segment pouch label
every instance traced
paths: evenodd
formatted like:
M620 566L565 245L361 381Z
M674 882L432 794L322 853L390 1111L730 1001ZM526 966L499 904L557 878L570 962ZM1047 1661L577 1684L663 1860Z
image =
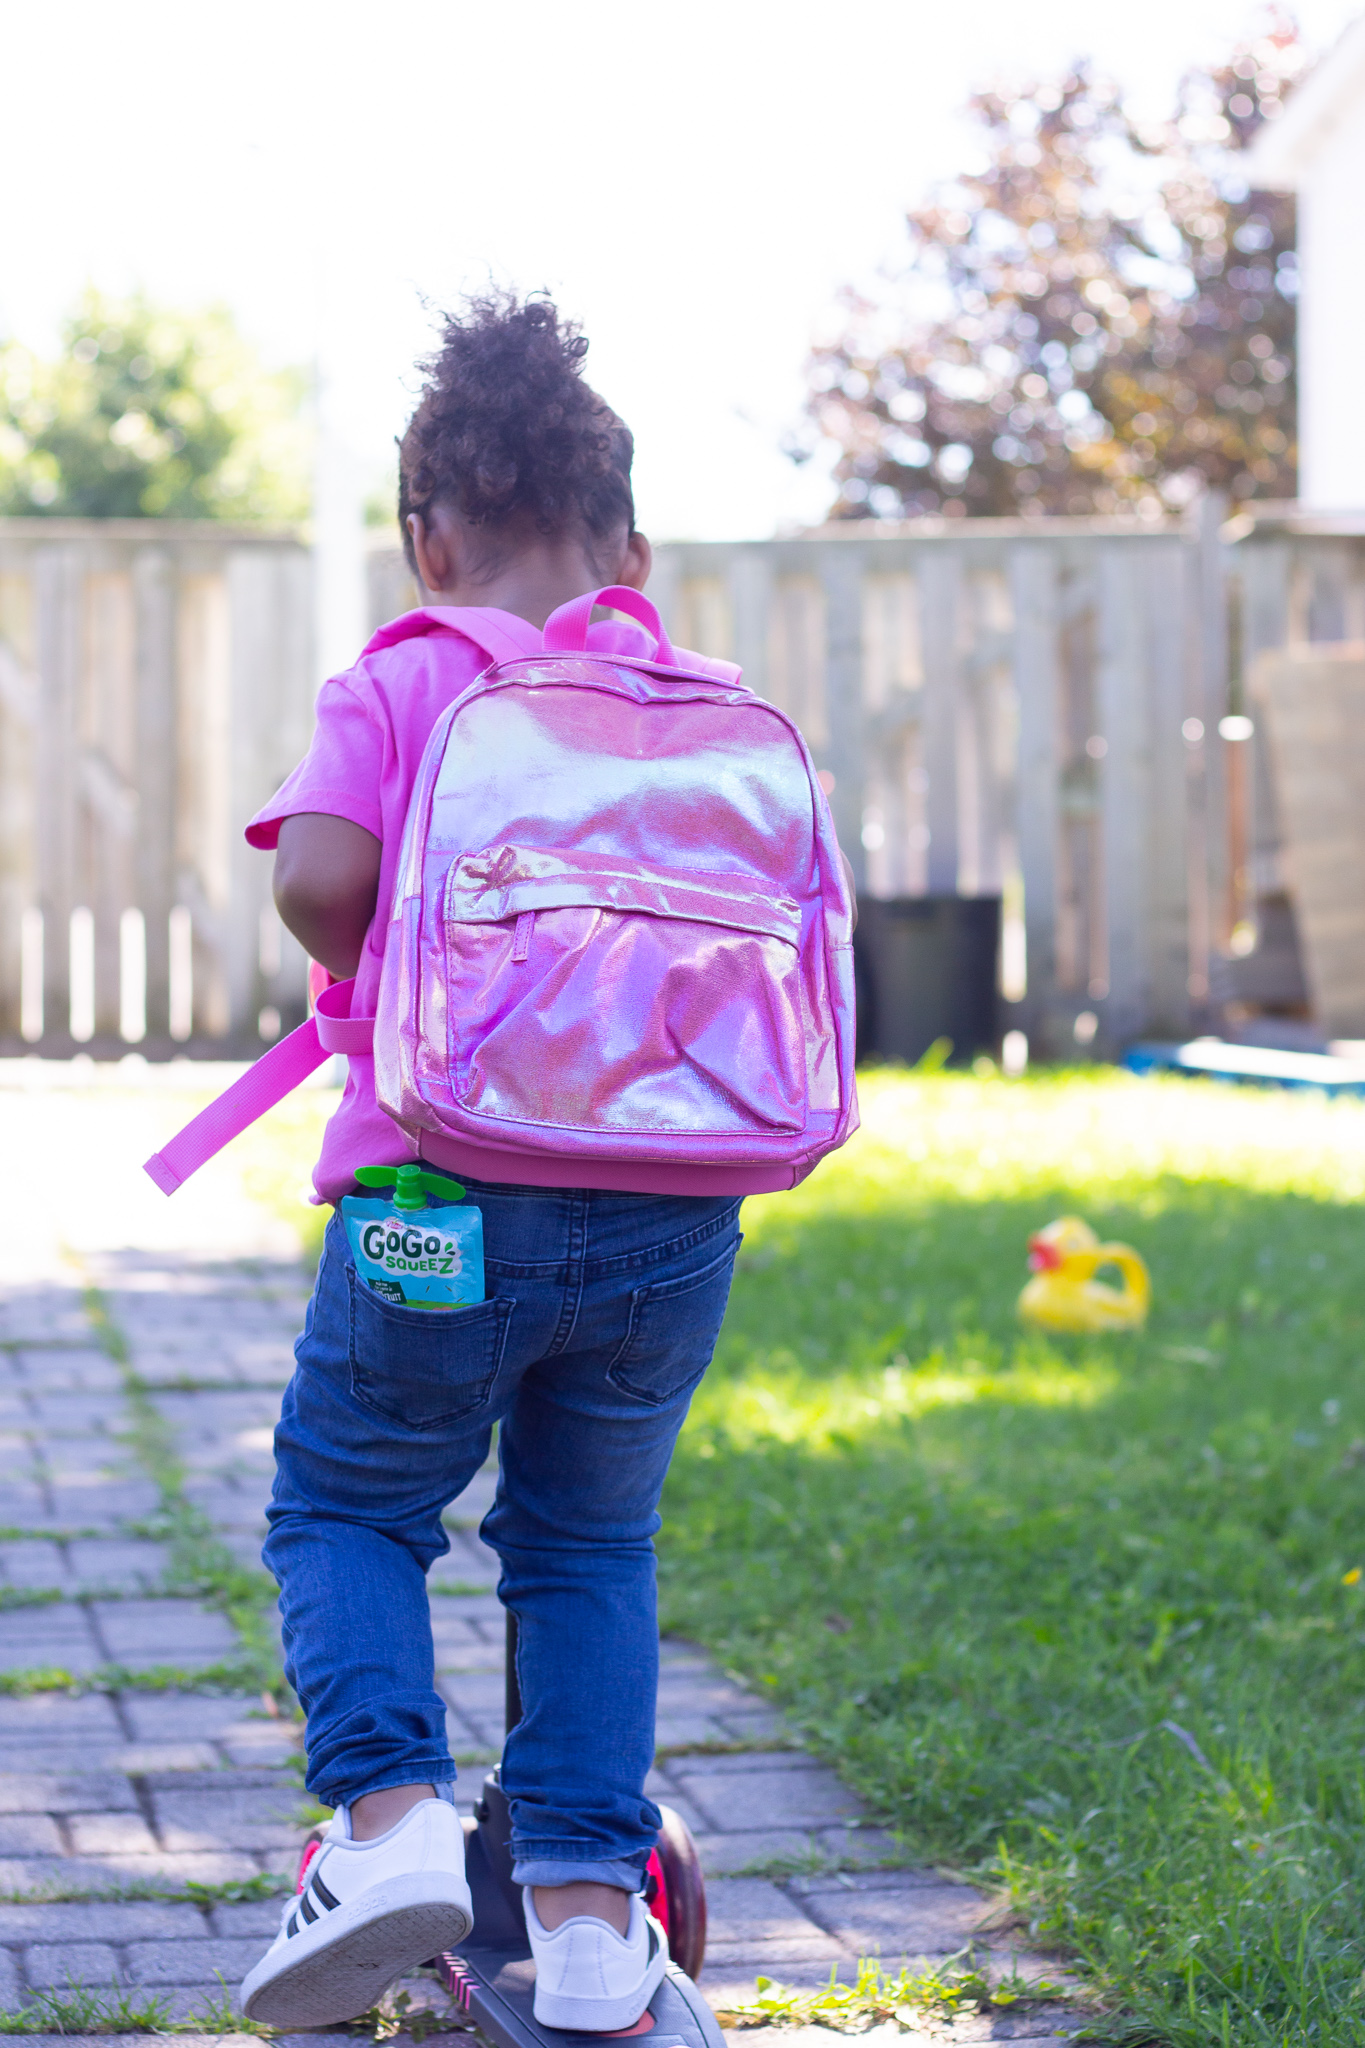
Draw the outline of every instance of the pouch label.
M408 1306L437 1310L472 1305L485 1299L482 1217L477 1207L456 1204L401 1212L388 1200L351 1196L341 1202L343 1223L359 1277L382 1297Z

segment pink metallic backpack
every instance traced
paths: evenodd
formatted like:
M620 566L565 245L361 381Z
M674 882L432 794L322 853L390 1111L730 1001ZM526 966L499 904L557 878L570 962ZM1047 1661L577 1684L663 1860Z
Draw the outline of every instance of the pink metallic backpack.
M800 733L783 713L750 692L730 664L680 666L649 600L616 586L566 604L520 650L501 623L473 611L461 628L495 658L439 719L426 745L408 811L374 1020L349 1016L349 983L326 990L315 1014L146 1165L166 1193L333 1051L374 1051L377 1098L431 1164L488 1181L661 1193L744 1194L792 1187L856 1128L851 904L825 798ZM586 652L587 625L596 603L636 617L655 638L653 657ZM385 630L394 640L430 624L415 613Z

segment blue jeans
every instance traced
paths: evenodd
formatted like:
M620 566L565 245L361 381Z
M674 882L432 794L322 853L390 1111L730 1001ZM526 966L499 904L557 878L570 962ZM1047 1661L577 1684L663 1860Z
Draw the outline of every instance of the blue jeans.
M739 1237L737 1200L465 1183L483 1214L488 1300L441 1314L393 1305L358 1280L339 1214L332 1219L275 1439L277 1471L263 1560L279 1582L287 1674L307 1715L308 1787L324 1804L341 1805L391 1785L454 1780L435 1668L424 1573L449 1547L441 1516L487 1458L494 1423L500 1424L498 1493L480 1532L500 1556L499 1598L518 1618L522 1719L507 1739L501 1775L510 1800L518 1882L556 1884L578 1878L636 1887L661 1820L643 1785L653 1757L658 1655L654 1550L658 1500L678 1432L721 1330Z

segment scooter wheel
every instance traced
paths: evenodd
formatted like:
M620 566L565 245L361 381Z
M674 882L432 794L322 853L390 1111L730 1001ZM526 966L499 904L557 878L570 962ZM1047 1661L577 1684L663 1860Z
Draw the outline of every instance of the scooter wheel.
M661 1827L656 1847L648 1862L645 1894L647 1905L666 1931L671 1959L694 1981L700 1976L705 1956L707 1918L704 1880L697 1848L683 1819L672 1809L663 1805Z
M312 1828L306 1838L302 1848L295 1888L295 1893L301 1895L307 1884L309 1871L325 1836L326 1828L320 1825Z

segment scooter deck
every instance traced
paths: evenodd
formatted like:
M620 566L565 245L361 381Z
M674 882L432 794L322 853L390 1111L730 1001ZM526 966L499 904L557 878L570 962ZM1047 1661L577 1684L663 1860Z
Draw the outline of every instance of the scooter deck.
M497 2048L585 2048L586 2043L639 2037L646 2048L725 2048L724 2036L712 2012L692 1980L672 1961L644 2016L633 2027L604 2035L544 2027L533 2018L534 1966L503 1840L505 1829L490 1815L482 1826L466 1822L466 1865L474 1912L474 1929L466 1943L437 1959L439 1972L460 2009ZM495 1783L485 1787L485 1801L497 1797Z
M639 2037L643 2048L724 2048L724 2036L695 1984L672 1962L640 2023L614 2034L591 2034L545 2027L536 2021L533 2014L534 1966L529 1950L513 1953L467 1946L440 1959L440 1972L459 2007L496 2048L584 2048L585 2043Z

